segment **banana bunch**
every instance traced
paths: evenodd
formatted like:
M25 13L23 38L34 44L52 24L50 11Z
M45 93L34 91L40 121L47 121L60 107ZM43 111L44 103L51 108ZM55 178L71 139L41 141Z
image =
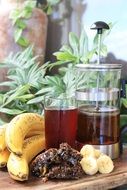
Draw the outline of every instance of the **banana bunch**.
M25 140L23 144L22 155L23 156L19 156L15 154L12 151L11 153L8 160L7 164L7 168L9 173L11 177L12 178L19 181L23 181L28 180L29 174L29 164L32 159L45 148L45 139L43 135L35 135Z
M80 151L80 153L81 153L83 157L80 163L85 173L89 175L93 175L97 173L98 171L103 174L107 174L113 171L114 167L113 161L112 161L110 157L102 153L101 152L100 150L96 149L91 145L85 145L85 147L84 145Z
M33 113L24 113L19 115L18 115L11 120L10 123L4 125L0 127L0 168L6 167L7 166L8 171L11 177L12 178L19 181L23 181L28 180L29 172L29 164L32 159L39 153L43 150L45 149L45 139L44 130L45 132L44 125L44 118L41 116L37 114Z

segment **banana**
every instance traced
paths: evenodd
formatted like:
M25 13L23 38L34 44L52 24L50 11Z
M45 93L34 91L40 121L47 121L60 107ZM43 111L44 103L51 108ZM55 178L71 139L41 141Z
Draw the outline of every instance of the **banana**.
M24 113L19 115L18 115L12 119L8 125L7 130L6 128L5 138L7 146L7 147L9 150L17 155L21 156L22 154L22 148L23 142L25 138L25 137L29 132L34 131L44 131L44 118L41 116L35 113Z
M0 152L4 150L6 148L5 135L6 128L8 124L3 124L5 125L0 126Z
M94 157L95 156L94 147L91 145L87 145L89 144L85 145L81 148L80 152L83 157L91 156Z
M19 181L23 181L28 180L29 172L29 164L32 159L39 153L43 150L45 149L45 139L43 135L38 135L25 139L23 145L22 156L15 155L13 152L10 155L7 163L7 167L9 174L11 177L12 178Z
M26 134L25 139L36 135L44 135L44 131L36 130L32 130L27 133L29 134Z
M80 163L82 167L82 168L86 174L91 175L93 175L97 173L98 171L98 167L97 162L95 158L90 156L89 156L82 158L82 160L80 162Z
M102 153L101 152L99 149L94 149L94 155L96 159L98 159Z
M114 166L113 162L109 156L105 155L101 155L97 160L97 163L99 172L103 174L107 174L113 171L114 167Z
M0 153L0 168L3 168L7 166L7 164L10 153L7 148L5 149L1 152Z

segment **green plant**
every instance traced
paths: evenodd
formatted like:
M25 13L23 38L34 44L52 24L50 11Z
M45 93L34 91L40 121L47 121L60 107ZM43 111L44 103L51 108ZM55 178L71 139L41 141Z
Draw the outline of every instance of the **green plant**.
M17 53L16 55L12 54L7 58L3 64L1 62L0 66L1 68L5 67L8 68L7 78L8 80L0 84L0 86L8 86L10 90L2 93L0 95L0 112L5 113L8 115L15 115L24 112L36 112L41 113L43 109L43 107L41 103L39 104L29 105L28 106L27 101L35 97L35 93L43 87L42 81L44 77L46 72L46 68L48 64L48 63L44 64L43 66L39 66L39 65L40 64L36 63L35 64L37 57L33 57L32 48L33 47L28 47L30 48L27 48L22 52Z
M29 45L29 40L23 35L23 31L28 28L27 27L26 21L31 18L33 11L33 10L36 6L36 4L37 4L35 0L29 0L25 1L22 8L20 6L20 8L18 7L12 10L9 17L12 21L12 25L13 25L15 29L14 32L14 39L15 43L16 43L22 47L28 47ZM53 6L54 6L61 1L59 0L48 0L45 2L47 3L42 6L42 10L48 14L48 15L52 13ZM42 3L44 2L43 0Z
M24 4L22 8L17 8L11 11L9 18L13 21L12 22L13 26L15 26L14 37L15 43L16 43L23 47L27 47L29 44L29 43L28 39L23 36L23 32L27 27L27 25L25 21L26 20L30 18L32 14L33 10L33 9L36 5L36 2L34 1L29 1L31 0L24 2Z
M77 37L75 33L71 32L69 34L69 45L63 45L58 52L55 52L54 54L57 60L58 61L50 65L52 69L52 66L59 65L71 62L72 63L75 65L76 64L81 63L85 64L90 63L93 57L94 56L98 54L97 50L98 42L98 35L96 34L93 40L92 48L90 50L89 44L89 40L87 34L84 29L83 29L79 38ZM101 53L100 51L101 56L106 56L107 54L107 47L104 43L105 38L109 35L113 26L113 24L109 22L110 30L104 30L101 39Z

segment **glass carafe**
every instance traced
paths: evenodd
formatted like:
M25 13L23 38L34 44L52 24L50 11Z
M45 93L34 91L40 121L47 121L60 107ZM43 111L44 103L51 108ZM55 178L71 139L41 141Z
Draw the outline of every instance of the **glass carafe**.
M99 148L103 152L109 155L113 158L118 157L119 153L119 138L120 112L119 108L120 100L120 85L121 69L121 65L119 64L77 64L76 67L76 74L77 78L76 83L76 98L78 102L78 122L77 139L76 137L77 144L77 148L80 149L83 145L87 144L91 144L95 146L95 148Z

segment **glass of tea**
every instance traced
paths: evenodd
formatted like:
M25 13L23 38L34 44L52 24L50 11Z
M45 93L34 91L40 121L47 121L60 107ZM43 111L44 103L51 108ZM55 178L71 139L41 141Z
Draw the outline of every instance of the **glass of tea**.
M77 113L78 115L76 99L73 97L56 97L46 96L44 100L44 106L45 124L45 130L46 144L46 148L58 148L60 143L66 142L74 148L75 148L75 141L77 129Z

